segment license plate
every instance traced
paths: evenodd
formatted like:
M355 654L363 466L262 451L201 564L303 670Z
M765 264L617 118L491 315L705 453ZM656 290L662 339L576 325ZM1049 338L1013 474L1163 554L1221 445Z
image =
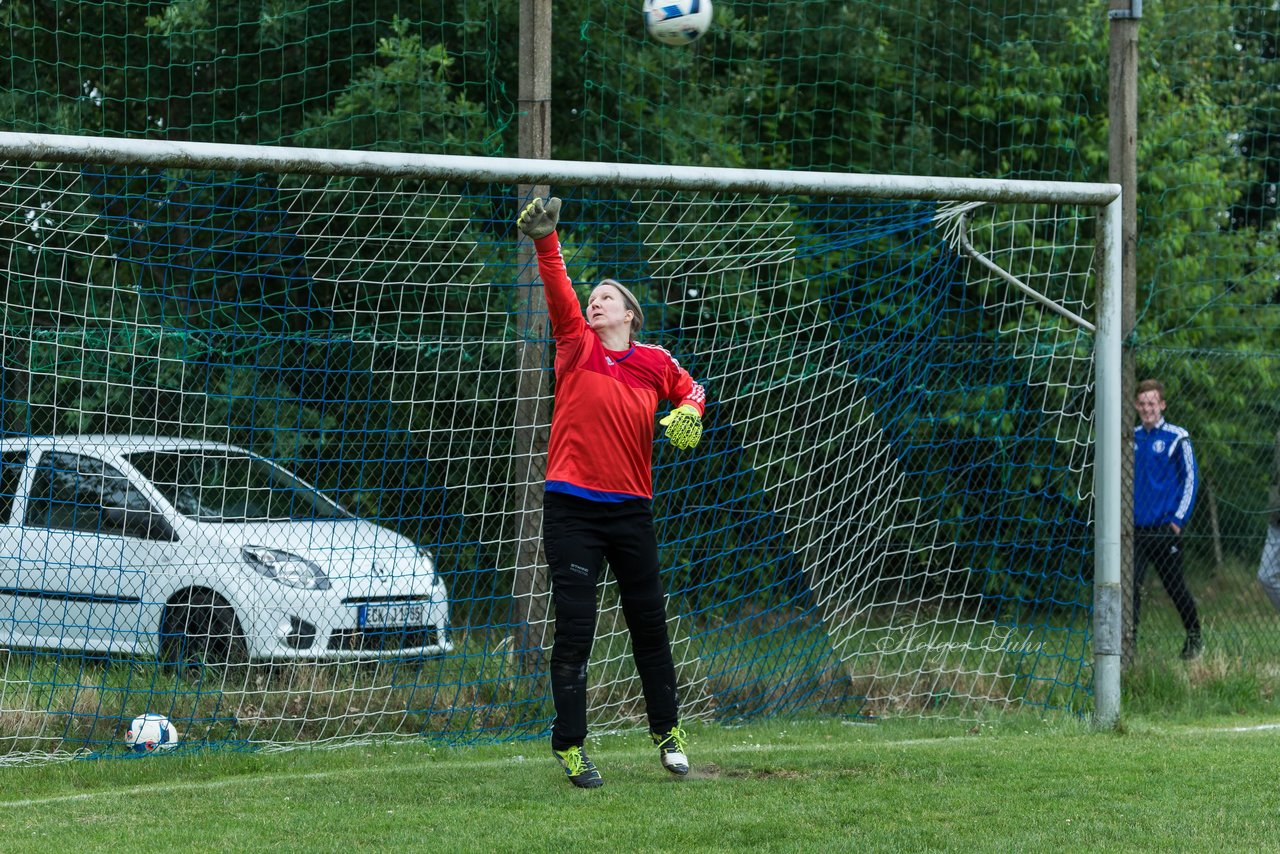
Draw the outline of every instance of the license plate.
M367 604L358 607L358 627L363 630L375 630L423 625L427 603L419 602L415 603Z

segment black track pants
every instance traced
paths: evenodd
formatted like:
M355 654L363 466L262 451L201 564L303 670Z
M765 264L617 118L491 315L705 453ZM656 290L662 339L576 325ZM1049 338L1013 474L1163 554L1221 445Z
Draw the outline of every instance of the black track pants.
M666 625L665 598L661 583L651 502L640 498L617 503L595 502L558 493L545 493L543 511L544 548L549 567L555 611L555 631L551 662L551 681L556 717L552 730L552 747L558 751L583 744L587 733L587 666L594 639L597 615L597 582L605 560L616 578L623 612L630 634L633 655L642 686L651 731L665 732L678 723L678 706L674 665Z
M1166 525L1156 528L1134 528L1134 548L1133 622L1136 633L1139 622L1142 586L1148 565L1154 565L1159 577L1175 606L1188 635L1200 635L1200 627L1197 606L1184 578L1181 537Z

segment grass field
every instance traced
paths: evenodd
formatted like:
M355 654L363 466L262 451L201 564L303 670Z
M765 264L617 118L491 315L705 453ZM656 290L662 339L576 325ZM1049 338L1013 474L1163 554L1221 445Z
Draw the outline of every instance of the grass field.
M975 708L962 705L963 719L890 718L874 724L835 717L762 721L740 727L691 725L693 773L683 781L665 774L643 734L605 735L587 744L607 780L604 789L588 793L568 786L542 740L448 747L425 740L274 752L192 749L134 759L76 760L43 765L0 767L0 851L490 851L565 851L1092 850L1280 850L1280 787L1275 784L1275 756L1280 745L1280 667L1267 652L1280 619L1259 601L1247 572L1237 567L1202 578L1198 586L1208 645L1202 660L1178 662L1181 629L1162 591L1154 591L1135 663L1125 671L1124 718L1117 732L1093 733L1086 720L1066 712L988 710L990 720L974 722ZM501 672L473 680L478 686L504 685ZM123 697L137 674L126 669L118 682ZM0 729L0 738L19 735L13 726Z
M604 789L587 792L568 786L542 740L465 748L434 748L426 743L276 753L190 752L121 761L74 761L54 765L0 769L0 838L10 851L547 851L1108 850L1275 850L1280 841L1280 798L1274 778L1280 719L1215 717L1191 725L1130 718L1118 733L1095 733L1075 717L1046 721L1025 716L983 724L921 721L867 725L837 721L772 721L734 729L707 725L692 728L692 774L683 780L665 774L642 735L606 736L587 744L607 780Z

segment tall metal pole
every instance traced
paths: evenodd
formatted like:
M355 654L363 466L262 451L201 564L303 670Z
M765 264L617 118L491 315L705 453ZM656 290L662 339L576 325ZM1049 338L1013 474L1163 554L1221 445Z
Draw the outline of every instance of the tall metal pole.
M1113 727L1119 718L1120 704L1123 600L1121 578L1122 557L1121 538L1124 493L1121 463L1122 448L1133 446L1123 435L1122 362L1122 332L1123 209L1126 203L1123 195L1105 207L1099 219L1099 287L1095 344L1096 447L1094 465L1095 495L1095 553L1093 633L1095 725L1104 728Z
M1138 26L1142 13L1142 0L1109 0L1110 77L1109 98L1109 179L1122 187L1121 260L1122 290L1120 312L1120 325L1124 346L1121 357L1121 396L1126 406L1135 398L1135 360L1131 344L1136 318L1136 247L1137 243L1136 194L1137 87L1138 67ZM1123 475L1121 501L1121 564L1123 621L1122 642L1122 659L1125 664L1132 662L1134 651L1133 600L1133 522L1132 489L1134 467L1132 441L1125 435L1121 450L1120 469ZM1122 418L1122 425L1131 423L1131 419Z
M548 358L548 315L537 274L532 242L521 237L518 255L520 293L520 366L514 456L515 489L521 500L514 530L517 543L514 586L517 614L514 650L525 673L542 670L549 603L549 587L540 550L542 495L551 409L546 401ZM551 155L551 0L520 0L518 156L523 159L549 159ZM548 197L549 186L520 184L517 206L536 196Z

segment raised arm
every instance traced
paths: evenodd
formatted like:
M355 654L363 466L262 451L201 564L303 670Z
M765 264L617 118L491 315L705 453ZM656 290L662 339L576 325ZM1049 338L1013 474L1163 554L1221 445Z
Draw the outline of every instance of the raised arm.
M557 340L579 336L587 327L578 298L573 289L561 252L556 230L561 204L560 198L553 197L544 204L541 198L536 198L526 206L517 219L517 227L533 240L540 276L543 283L552 324L552 334Z

